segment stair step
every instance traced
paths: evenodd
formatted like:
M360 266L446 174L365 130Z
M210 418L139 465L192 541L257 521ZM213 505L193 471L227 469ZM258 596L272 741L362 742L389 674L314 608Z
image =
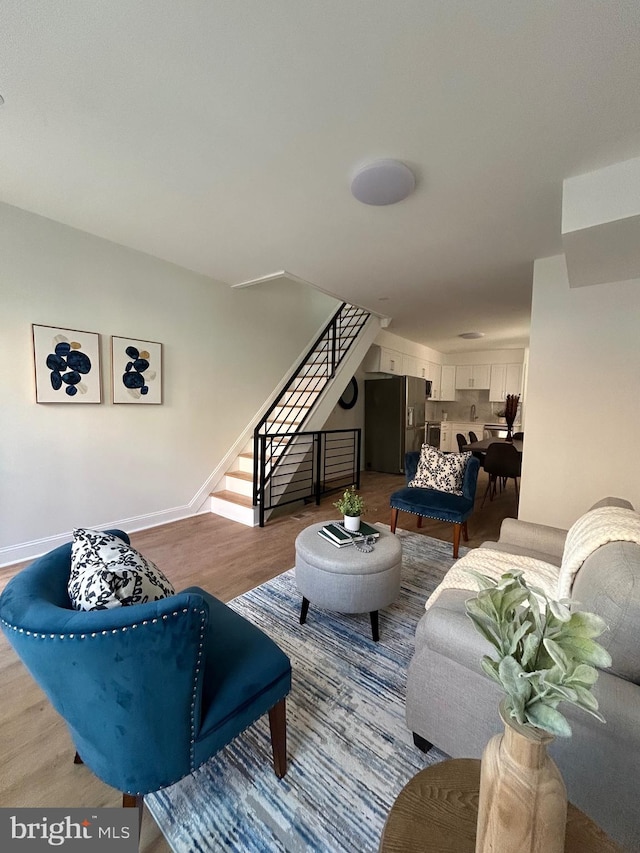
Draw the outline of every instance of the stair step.
M252 508L253 504L252 500L250 497L242 495L226 490L218 491L211 494L211 498L217 498L243 507Z
M245 496L253 496L253 472L240 470L227 471L222 486L225 490Z
M244 471L236 470L226 472L226 476L250 482L253 482L253 477L251 473Z

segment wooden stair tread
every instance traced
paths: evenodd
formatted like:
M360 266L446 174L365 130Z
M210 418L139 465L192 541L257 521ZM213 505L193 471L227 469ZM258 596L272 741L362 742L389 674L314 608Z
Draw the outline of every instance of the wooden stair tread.
M253 481L253 474L248 472L244 472L239 470L234 470L232 471L227 471L225 476L227 476L246 481L251 482Z
M241 495L227 490L223 490L212 493L211 497L217 498L249 508L253 507L252 497Z

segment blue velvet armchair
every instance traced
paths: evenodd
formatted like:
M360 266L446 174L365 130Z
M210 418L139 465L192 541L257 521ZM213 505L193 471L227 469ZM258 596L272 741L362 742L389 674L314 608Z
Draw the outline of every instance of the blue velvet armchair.
M0 598L0 621L10 643L67 724L77 751L76 761L83 761L101 780L123 792L123 805L142 807L142 796L176 782L198 767L264 714L269 713L275 773L281 778L286 773L286 721L285 698L291 686L290 660L265 633L197 586L158 601L106 610L73 611L67 593L72 544L66 544L35 560L10 581ZM128 536L120 530L109 531L128 542Z
M426 488L418 488L406 486L394 492L390 497L391 515L390 531L395 533L399 510L418 515L418 527L422 527L422 518L427 517L454 524L453 541L453 557L458 557L461 532L465 541L468 541L467 520L473 511L479 470L479 462L477 458L470 456L465 468L462 487L463 495L458 495ZM412 451L405 454L405 464L406 480L408 484L415 476L420 455L420 451Z

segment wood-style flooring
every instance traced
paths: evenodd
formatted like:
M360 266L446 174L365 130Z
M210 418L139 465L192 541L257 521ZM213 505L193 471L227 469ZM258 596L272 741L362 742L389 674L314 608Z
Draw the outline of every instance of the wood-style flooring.
M314 522L339 517L329 496L317 507L312 504L288 509L288 513L268 522L264 528L248 528L211 514L206 514L132 534L132 544L160 567L177 589L198 584L225 602L294 566L294 541L300 530ZM73 764L74 748L64 725L2 635L0 639L0 738L1 744L0 807L42 807L121 806L121 795L95 778L87 767ZM468 521L469 543L461 543L475 548L483 541L497 539L502 518L517 516L514 487L511 482L503 493L480 509L487 482L487 476L482 470L479 476L475 511ZM389 523L389 494L404 484L404 476L363 472L361 491L367 503L366 521ZM417 516L400 512L398 527L448 541L452 541L452 525L424 519L422 530L416 528ZM168 853L169 847L146 809L143 820L140 850L144 853ZM24 563L0 569L0 589L22 567Z

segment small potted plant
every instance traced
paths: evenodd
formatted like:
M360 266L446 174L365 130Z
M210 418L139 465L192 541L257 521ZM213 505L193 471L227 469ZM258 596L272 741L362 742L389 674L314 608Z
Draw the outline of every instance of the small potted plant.
M467 613L477 629L494 648L494 656L485 655L481 662L482 669L506 694L500 705L500 714L506 730L489 741L482 756L476 850L509 850L507 839L510 830L505 815L517 814L522 833L520 851L544 850L548 853L560 853L564 848L567 801L566 790L559 770L545 749L555 736L571 736L570 724L557 707L562 702L571 703L603 721L592 689L598 677L598 669L611 666L611 655L595 640L606 628L604 621L596 614L569 609L570 599L552 600L540 589L528 586L520 570L501 575L499 581L470 570L482 589L465 603Z
M333 505L343 514L343 522L346 529L354 532L359 530L360 526L360 518L365 506L364 499L356 492L354 484L348 489L342 495Z

